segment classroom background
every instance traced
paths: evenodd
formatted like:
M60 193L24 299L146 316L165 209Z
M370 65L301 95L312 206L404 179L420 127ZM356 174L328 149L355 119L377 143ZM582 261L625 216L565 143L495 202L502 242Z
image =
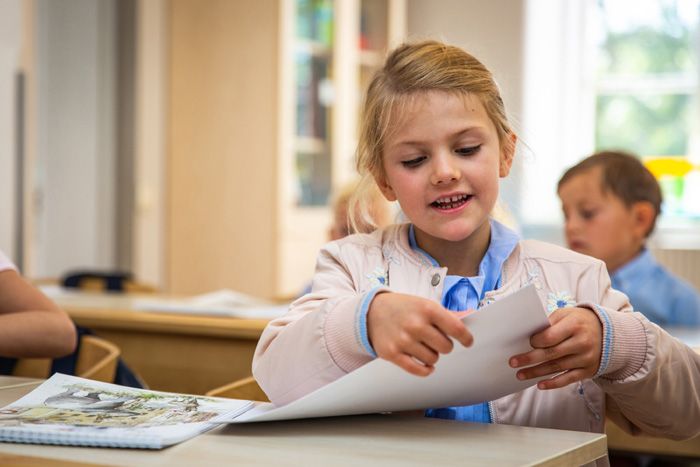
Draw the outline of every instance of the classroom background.
M523 236L563 244L563 220L555 185L563 170L597 149L612 148L637 152L659 180L665 195L662 219L650 243L658 260L700 289L700 0L569 0L183 0L0 0L0 246L30 279L57 278L73 270L130 271L139 281L165 293L192 294L227 288L259 297L281 299L297 294L312 275L316 253L327 238L332 193L353 178L358 111L364 89L388 49L406 40L436 38L462 47L480 57L494 73L521 141L514 173L503 182L503 206Z

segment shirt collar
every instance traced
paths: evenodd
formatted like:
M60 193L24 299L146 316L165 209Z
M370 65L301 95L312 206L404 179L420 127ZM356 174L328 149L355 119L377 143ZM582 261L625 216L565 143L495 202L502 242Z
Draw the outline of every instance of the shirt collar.
M611 274L611 279L620 282L633 282L643 274L656 266L656 262L652 254L647 248L643 248L639 254L631 260Z
M492 290L496 288L500 279L503 264L512 252L520 239L517 233L516 233L497 221L490 219L491 233L491 237L489 246L479 266L479 274L476 278L483 280L483 291ZM412 249L421 254L435 266L440 267L439 263L429 254L418 246L416 242L413 223L409 225L409 243Z

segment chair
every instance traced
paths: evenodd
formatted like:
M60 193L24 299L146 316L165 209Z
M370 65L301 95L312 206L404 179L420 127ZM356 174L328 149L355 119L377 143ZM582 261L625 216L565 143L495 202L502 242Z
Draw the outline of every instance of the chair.
M253 376L250 376L219 387L211 390L206 393L207 396L220 397L266 402L270 401L269 400L256 381Z
M77 357L75 374L80 377L110 383L114 381L120 350L116 345L104 339L91 335L82 335L80 342L80 347ZM40 378L46 378L50 376L52 360L48 359L25 358L18 360L11 375L18 376Z
M99 292L102 291L132 293L153 293L158 292L156 288L150 285L135 281L131 272L115 271L84 270L67 272L60 280L61 285L66 288L76 288L85 291Z

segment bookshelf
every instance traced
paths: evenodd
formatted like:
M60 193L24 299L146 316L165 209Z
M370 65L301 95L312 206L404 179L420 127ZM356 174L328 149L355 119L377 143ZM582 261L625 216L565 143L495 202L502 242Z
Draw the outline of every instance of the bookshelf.
M167 217L167 290L174 293L195 293L226 287L261 296L283 297L295 295L312 276L317 251L326 241L330 215L328 205L332 191L354 177L354 152L357 139L358 113L364 88L381 63L388 47L403 39L405 32L405 0L295 0L261 1L171 0L169 11L169 103L168 142L169 188Z

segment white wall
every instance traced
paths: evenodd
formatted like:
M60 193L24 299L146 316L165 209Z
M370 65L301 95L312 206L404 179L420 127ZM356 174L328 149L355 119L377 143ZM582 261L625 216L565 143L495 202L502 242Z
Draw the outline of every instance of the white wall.
M35 277L58 276L75 267L112 268L115 262L115 153L114 149L115 105L114 72L115 61L114 0L38 0L37 5L36 31L37 115L37 155L36 188L39 198L36 215L36 236L34 243L36 262L31 269Z
M0 0L0 249L16 260L15 242L16 224L16 190L17 186L15 182L16 168L15 160L16 156L16 139L15 108L16 104L15 87L19 56L21 36L21 5L20 0Z

